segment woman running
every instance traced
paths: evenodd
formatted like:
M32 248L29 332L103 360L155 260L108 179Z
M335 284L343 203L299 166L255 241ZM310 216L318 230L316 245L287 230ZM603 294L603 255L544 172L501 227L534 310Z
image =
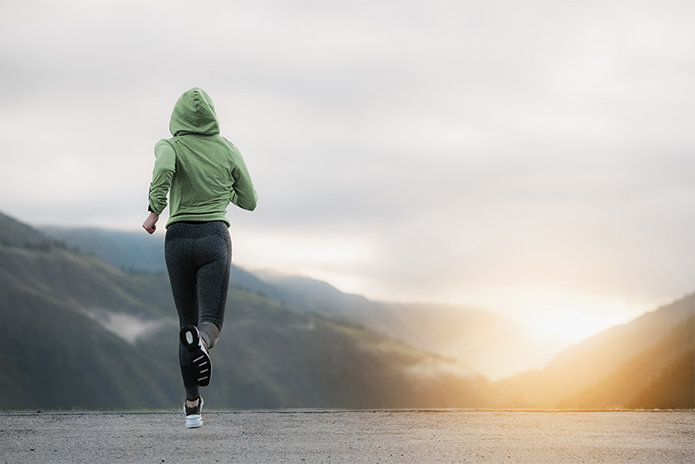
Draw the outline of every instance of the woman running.
M222 328L227 296L231 258L231 242L228 230L230 224L225 215L230 202L246 210L255 210L257 196L241 154L231 142L219 135L219 126L212 100L202 89L193 88L182 95L175 104L169 126L172 138L160 140L155 147L155 164L149 192L149 214L142 226L150 234L154 233L159 216L167 205L167 192L170 199L170 218L166 225L165 256L172 291L180 322L179 360L186 396L184 407L187 428L201 427L203 402L198 387L209 385L212 369L209 351L215 344Z

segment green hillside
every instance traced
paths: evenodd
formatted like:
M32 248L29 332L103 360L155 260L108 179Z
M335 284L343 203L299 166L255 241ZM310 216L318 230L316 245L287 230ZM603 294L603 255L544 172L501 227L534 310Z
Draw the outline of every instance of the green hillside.
M75 247L99 257L114 267L118 269L152 272L162 272L166 270L164 259L163 246L164 238L160 235L149 236L140 229L139 233L86 227L53 227L43 227L41 231L52 238L66 243L71 247Z
M235 267L240 284L230 287L223 337L212 353L215 370L213 384L203 392L212 408L427 408L444 407L693 408L695 401L695 295L688 296L624 324L610 328L564 351L543 368L492 383L463 363L421 350L456 346L459 358L482 360L502 356L511 364L521 352L501 345L496 352L479 354L485 342L502 345L514 328L490 319L485 313L431 305L389 305L342 293L324 283L301 278L261 279ZM5 342L0 354L1 384L5 393L0 399L0 409L89 408L178 408L183 396L177 360L178 328L167 276L162 272L125 271L129 266L120 269L0 213L0 335ZM399 340L415 341L418 350Z
M123 272L92 256L66 248L36 233L32 243L7 239L0 246L0 335L6 343L0 357L5 393L0 399L0 409L53 408L178 408L183 395L179 377L177 356L178 326L165 274ZM467 407L493 404L488 382L478 374L454 362L409 347L367 331L314 316L289 311L280 304L252 292L231 287L222 339L213 351L214 381L204 392L207 403L216 408L351 407ZM5 216L0 217L0 231L16 228L19 223Z
M518 325L496 314L479 309L438 304L398 304L373 301L359 295L346 294L327 283L304 277L278 274L266 271L252 274L232 264L230 280L232 286L264 295L295 312L312 314L356 324L419 349L440 354L459 361L491 378L502 378L529 367L541 365L550 360L560 347L554 342L540 341L527 331L521 330ZM150 236L141 231L118 231L95 228L57 227L43 227L42 231L72 247L81 249L102 259L117 268L151 272L164 272L163 236Z
M8 246L29 246L43 244L51 241L47 236L29 226L18 221L0 212L0 244Z
M62 409L85 408L125 408L166 407L170 405L169 398L175 393L171 388L173 378L170 372L154 358L138 350L104 329L97 323L79 314L60 301L37 294L1 291L0 296L0 335L5 343L0 360L4 395L0 399L0 409L53 408Z
M40 230L47 236L59 243L63 243L74 250L78 249L99 258L117 269L131 272L160 273L166 273L166 268L164 253L164 236L159 234L149 235L142 230L134 231L121 231L90 227L69 227L45 226ZM267 283L241 268L232 264L230 275L230 282L232 286L254 292L263 294L277 301L282 301L282 296L274 286Z

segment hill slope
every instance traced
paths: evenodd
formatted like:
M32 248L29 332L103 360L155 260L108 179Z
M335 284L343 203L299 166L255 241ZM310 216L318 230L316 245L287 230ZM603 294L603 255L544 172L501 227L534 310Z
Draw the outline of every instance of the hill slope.
M615 326L564 351L542 368L491 384L458 364L408 348L400 340L421 349L438 352L459 360L464 365L495 373L517 371L533 345L517 327L486 312L439 305L393 304L374 302L357 295L347 295L325 283L300 277L261 274L261 278L234 267L225 333L217 355L217 378L226 378L226 390L210 391L216 402L234 407L326 406L375 407L379 405L422 406L446 405L473 406L604 408L609 407L653 408L693 407L695 358L692 346L695 339L695 295L691 295L620 326ZM89 277L61 282L63 294L78 294L86 301L99 273L125 291L102 290L116 306L91 318L113 333L159 321L160 317L171 317L171 303L165 276L152 274L133 276L113 269L83 254L72 262L90 262L101 271L84 267ZM175 321L170 319L147 337L137 338L137 331L130 334L130 339L173 365ZM124 239L144 241L161 251L162 245L142 235L130 234ZM19 276L29 280L33 274L14 271L5 276L9 281ZM114 318L114 311L127 311L134 319ZM41 285L51 272L31 284ZM131 302L122 295L136 295ZM385 333L391 340L374 334ZM32 253L38 253L34 243Z
M632 357L622 363L608 375L602 378L595 384L573 397L565 399L558 405L563 408L622 408L627 407L678 408L695 408L695 384L693 380L693 369L695 365L695 316L690 316L656 344L639 355Z
M29 246L41 244L52 241L47 236L37 230L6 215L0 212L0 244L8 246Z
M117 269L134 272L159 273L166 273L166 268L164 253L164 236L160 234L148 235L141 230L137 232L121 231L90 227L69 227L45 226L41 230L45 235L74 249L78 249L99 258ZM264 295L280 302L277 291L274 287L241 268L232 264L230 275L230 284L235 287Z
M543 366L562 347L556 343L539 340L510 321L491 312L464 307L433 304L395 304L372 301L358 295L345 294L327 283L304 277L283 275L267 272L253 274L233 265L229 281L232 286L261 294L298 313L314 314L359 325L417 348L437 353L457 360L493 379L503 378L529 368ZM53 238L98 256L116 268L152 272L164 272L163 236L159 235L152 237L141 232L129 232L90 228L45 227L41 229Z
M8 239L0 244L0 334L7 347L0 355L4 395L0 397L0 409L45 408L119 408L178 407L182 397L177 358L178 327L165 274L125 273L94 257L57 244L25 225L22 233L35 239L32 243ZM215 368L213 382L204 392L208 404L221 408L340 407L467 407L493 404L488 383L482 376L452 361L414 349L365 330L310 315L293 313L278 303L252 292L231 288L222 338L212 353ZM7 235L19 223L5 216L0 217L0 228Z
M569 407L573 408L648 407L658 404L662 407L692 407L695 396L695 385L692 381L692 370L695 363L695 295L690 295L671 304L663 306L628 323L610 328L572 347L557 357L543 369L525 373L497 384L503 395L510 397L510 406L521 407ZM675 396L667 397L666 391L672 392Z

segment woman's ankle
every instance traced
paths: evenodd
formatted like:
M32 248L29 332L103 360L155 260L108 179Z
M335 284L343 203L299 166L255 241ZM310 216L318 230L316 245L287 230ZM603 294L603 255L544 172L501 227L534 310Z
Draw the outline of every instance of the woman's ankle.
M209 349L213 347L219 337L220 331L218 327L214 323L208 322L201 322L198 326L199 333L207 349Z
M190 399L186 399L186 406L189 408L193 408L197 407L200 403L200 396L198 396L198 397L192 400Z

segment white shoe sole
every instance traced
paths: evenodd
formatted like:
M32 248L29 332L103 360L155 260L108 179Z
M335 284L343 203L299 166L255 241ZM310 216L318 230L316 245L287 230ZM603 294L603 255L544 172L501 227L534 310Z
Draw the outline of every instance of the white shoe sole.
M195 415L190 415L186 416L186 420L185 424L186 428L198 428L202 426L203 424L202 416L201 415L197 415L193 414Z
M186 419L185 424L186 428L200 428L203 424L202 415L202 411L204 406L204 402L201 396L200 398L200 414L196 414L186 415ZM185 402L183 408L184 416L186 413L186 407Z

